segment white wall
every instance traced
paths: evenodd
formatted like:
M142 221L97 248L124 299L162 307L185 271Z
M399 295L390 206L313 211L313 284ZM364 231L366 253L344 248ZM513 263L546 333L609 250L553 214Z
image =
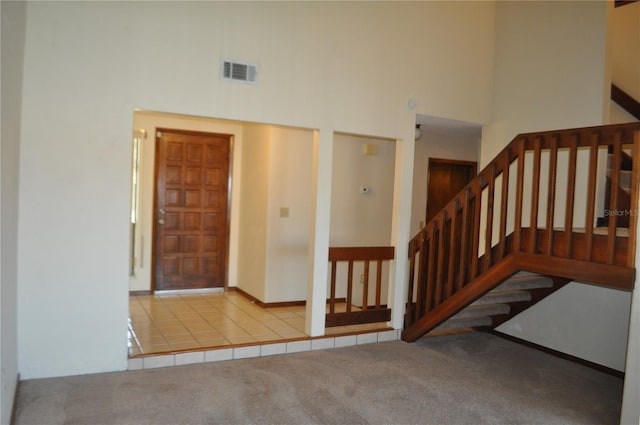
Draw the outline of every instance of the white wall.
M1 208L0 225L1 244L0 249L0 378L0 423L8 424L11 416L18 375L17 337L17 253L18 201L19 157L22 78L25 29L25 2L2 2L0 7L1 25L1 117L0 173L1 184L0 201Z
M610 104L609 119L608 124L618 124L631 122L639 120L636 118L615 102L611 101Z
M611 12L611 66L612 82L636 99L640 99L640 59L640 3L635 3L615 8Z
M345 3L179 2L36 2L27 4L22 140L21 144L18 307L20 372L27 378L117 370L126 368L129 178L132 114L133 108L318 129L402 139L411 134L416 112L474 122L488 122L494 41L494 3L487 2ZM259 65L259 81L256 86L221 81L217 75L221 57L252 61ZM400 192L395 200L395 225L400 257L406 249L410 205ZM413 154L407 150L401 157L412 161L402 166L412 173ZM415 111L406 107L409 96L418 100ZM410 180L397 178L403 188L410 193ZM324 221L313 228L320 232L330 231ZM318 202L319 210L329 206Z
M267 227L267 212L269 165L268 159L270 148L270 130L268 126L256 125L246 128L244 136L247 142L243 144L243 149L241 161L241 181L240 218L238 251L241 253L242 265L238 270L237 286L241 289L260 300L264 300L265 294L266 249Z
M581 283L572 282L552 295L498 328L499 331L581 358L621 371L625 370L626 351L630 302L629 293Z
M637 420L640 425L640 360L640 324L640 276L636 272L635 288L632 295L632 303L629 324L629 336L627 350L627 356L621 418L620 424L634 424ZM636 250L636 271L640 263L640 250ZM637 235L640 238L640 228Z
M394 190L394 181L396 157L396 141L337 133L334 135L333 154L330 247L377 246L394 246L391 239ZM353 304L361 306L363 287L359 278L364 272L364 262L356 262L354 266ZM338 263L336 297L346 297L348 276L347 263ZM389 262L384 262L381 275L382 293L381 303L386 303L389 279ZM368 302L375 305L375 265L370 267ZM368 193L360 193L361 186L368 189ZM365 154L363 149L368 149L369 154ZM330 288L327 293L329 297Z
M602 2L498 2L496 18L496 65L494 83L493 123L484 129L481 150L481 162L486 165L517 133L603 124L609 103L604 94L608 86L606 54L607 8L612 6ZM499 327L500 331L619 370L624 369L629 301L629 293L576 283L572 283L544 301Z
M336 133L334 137L330 244L332 246L389 246L391 239L391 228L395 158L395 141ZM365 155L362 150L364 145L374 146L377 151L376 155ZM362 186L367 186L370 191L365 194L359 193Z
M411 236L415 235L421 228L420 224L425 222L426 215L428 166L430 158L448 159L477 162L480 148L480 134L467 131L445 130L422 125L422 136L416 143L414 164L413 193L411 228ZM477 172L481 170L478 165Z
M640 99L640 3L633 3L614 9L612 15L612 39L611 43L612 57L612 81L637 100ZM629 338L628 342L624 392L621 420L621 424L640 423L640 364L638 360L640 355L640 283L636 275L635 289L632 296L631 316L629 322ZM638 120L613 102L611 102L611 109L610 122L615 123L636 121ZM636 270L640 265L640 249L636 253Z
M308 255L310 218L312 153L313 132L309 130L255 124L245 126L241 168L242 181L240 193L240 215L239 219L240 239L238 247L238 273L237 286L265 303L306 300L306 278L308 270ZM288 209L288 217L281 216L281 208Z
M640 3L633 3L620 7L614 8L611 13L610 34L611 64L611 81L635 99L640 99ZM610 105L610 114L609 123L620 123L638 121L635 117L612 101Z
M265 217L267 222L265 287L264 302L298 301L306 299L307 291L306 281L308 272L309 234L311 211L313 144L313 132L309 130L276 127L272 127L270 135L270 152L263 160L270 166L268 181L268 198ZM288 217L281 216L281 208L288 209ZM244 251L239 252L244 257Z
M499 153L501 149L519 133L595 125L602 124L605 106L610 104L605 94L606 54L606 2L554 1L536 2L498 2L496 18L496 47L492 123L483 130L481 153L481 166L485 165Z

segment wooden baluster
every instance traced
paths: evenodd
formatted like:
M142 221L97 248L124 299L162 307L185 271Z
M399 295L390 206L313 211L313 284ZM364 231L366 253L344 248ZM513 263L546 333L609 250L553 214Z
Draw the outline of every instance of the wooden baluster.
M556 190L557 166L557 136L553 135L551 138L550 144L549 165L549 173L548 186L547 201L546 224L547 238L546 255L553 255L554 227L555 204Z
M461 224L460 241L461 245L460 252L460 258L458 278L457 289L458 290L465 286L466 282L466 271L468 256L467 252L468 248L469 226L469 205L470 189L466 188L464 193L461 214L462 220Z
M638 193L639 189L640 169L640 130L634 132L633 137L632 160L631 193L630 205L631 213L629 223L629 240L627 258L627 267L631 268L635 268L635 257L637 246L637 242L636 237L637 233L639 200Z
M488 179L487 208L485 240L484 267L484 271L486 271L492 266L492 247L494 208L495 184L495 162L490 167L490 174Z
M331 284L330 295L329 306L330 314L335 314L336 292L336 280L337 264L337 260L331 260Z
M346 307L346 311L351 313L352 309L352 301L353 279L353 260L349 260L348 263L348 275L347 290Z
M377 270L376 279L376 292L375 301L376 309L382 308L381 307L381 300L382 278L382 260L378 260L377 263L377 267L376 272Z
M369 277L369 260L365 260L364 263L364 275L362 301L362 310L367 310L368 308L368 299Z
M598 134L585 132L583 136L590 139L589 166L587 192L587 201L585 223L585 261L591 261L593 246L593 233L595 213L596 184L598 156Z
M540 137L536 137L534 141L534 157L533 170L532 183L530 227L529 252L534 253L536 252L538 232L538 218L539 200L541 156L541 142Z
M608 256L607 260L607 264L613 264L615 257L615 248L617 225L618 203L618 195L620 179L621 159L621 147L620 132L616 131L614 135L613 156L611 167L610 190L610 200L608 220L607 252Z
M414 238L409 245L409 267L408 288L408 292L406 308L405 323L405 327L406 327L413 323L415 319L414 313L413 300L414 287L415 271L415 258L417 252L415 246L417 245ZM424 233L422 231L420 234Z
M456 247L459 239L456 236L459 226L458 211L460 205L458 199L454 199L455 204L452 209L453 211L450 223L449 241L448 264L446 294L448 299L454 292L455 266L457 257L456 256Z
M422 317L429 309L428 303L426 303L426 299L428 291L428 275L429 271L428 267L428 263L430 251L429 246L429 235L425 228L424 235L420 242L420 253L419 274L419 280L416 298L416 310L417 318Z
M481 215L481 187L478 182L472 186L473 190L473 217L473 227L471 231L472 237L471 266L469 273L469 282L479 275L479 239Z
M436 293L434 298L435 306L439 305L442 301L443 289L444 281L445 241L445 228L446 212L442 211L441 215L439 220L441 224L439 231L439 236L438 240L439 244L438 249L438 256L436 278L435 285L436 283Z
M505 256L505 252L507 252L506 232L508 208L509 177L510 165L508 151L505 151L505 154L500 162L500 166L502 170L502 178L501 201L500 213L499 220L500 224L499 233L499 241L498 256L497 260L501 260Z
M516 199L514 223L514 252L517 252L521 250L522 238L522 215L523 203L524 181L524 167L525 169L524 160L525 152L524 139L521 138L517 145L518 152L517 153L517 170L516 193Z
M573 221L575 197L577 148L576 136L574 135L570 141L569 146L569 158L567 184L565 219L565 241L566 243L564 256L570 258L571 258L573 234Z
M429 228L429 254L427 258L428 263L426 275L426 283L425 287L427 292L426 295L426 310L427 312L434 308L436 304L434 299L436 282L436 275L437 271L436 266L436 259L438 254L437 233L437 223L432 223Z

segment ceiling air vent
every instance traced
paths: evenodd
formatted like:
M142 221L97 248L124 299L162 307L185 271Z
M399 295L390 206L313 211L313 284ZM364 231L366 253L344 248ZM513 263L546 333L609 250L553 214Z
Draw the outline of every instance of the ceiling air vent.
M222 60L222 67L221 71L222 79L227 80L240 81L248 83L255 84L257 80L257 65L248 63L226 60Z

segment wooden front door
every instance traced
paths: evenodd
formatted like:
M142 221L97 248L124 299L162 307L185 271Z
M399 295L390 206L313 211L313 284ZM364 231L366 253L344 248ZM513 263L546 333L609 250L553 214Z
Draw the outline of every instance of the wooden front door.
M430 158L429 163L427 189L426 224L470 181L475 177L477 168L477 163L475 162Z
M230 141L232 136L165 129L158 129L156 133L156 181L154 223L154 290L167 290L224 287L226 282L227 238L227 215Z

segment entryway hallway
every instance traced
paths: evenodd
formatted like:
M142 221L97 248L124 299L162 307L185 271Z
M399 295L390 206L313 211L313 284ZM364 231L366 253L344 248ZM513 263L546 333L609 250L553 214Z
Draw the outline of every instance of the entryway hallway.
M134 358L160 354L202 350L214 348L245 346L274 342L292 341L310 339L305 333L305 306L262 308L239 293L232 291L210 293L142 295L129 297L130 312L128 336L128 350L130 358ZM345 335L389 330L385 322L370 324L333 327L326 329L326 335ZM336 308L345 308L343 303Z

